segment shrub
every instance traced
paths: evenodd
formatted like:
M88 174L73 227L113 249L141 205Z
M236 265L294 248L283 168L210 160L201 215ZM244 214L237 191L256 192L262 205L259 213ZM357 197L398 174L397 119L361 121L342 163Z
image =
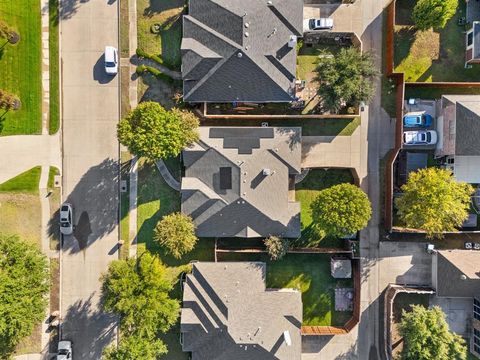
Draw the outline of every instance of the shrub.
M266 247L271 260L279 260L285 256L290 246L288 239L283 238L276 236L270 236L263 241Z
M155 229L154 237L157 242L166 249L166 251L176 258L179 259L185 254L193 250L198 240L195 234L195 226L192 219L188 216L179 212L164 216L158 223Z

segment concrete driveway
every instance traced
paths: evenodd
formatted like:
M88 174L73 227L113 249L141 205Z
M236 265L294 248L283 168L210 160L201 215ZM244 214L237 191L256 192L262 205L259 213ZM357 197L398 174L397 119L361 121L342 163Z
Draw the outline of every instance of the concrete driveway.
M404 285L416 285L431 286L432 268L432 256L425 251L425 243L407 242L397 242L385 241L379 243L379 264L380 268L379 283L381 287L386 287L388 284L393 283Z
M116 339L116 319L102 312L99 304L101 284L99 278L106 270L110 261L118 258L118 157L119 149L116 137L116 126L119 116L118 76L112 77L105 74L103 66L103 52L106 45L118 46L118 0L61 0L61 51L63 87L63 199L73 204L75 229L74 235L65 237L63 242L61 268L62 275L61 286L62 338L73 340L75 359L100 359L103 348Z

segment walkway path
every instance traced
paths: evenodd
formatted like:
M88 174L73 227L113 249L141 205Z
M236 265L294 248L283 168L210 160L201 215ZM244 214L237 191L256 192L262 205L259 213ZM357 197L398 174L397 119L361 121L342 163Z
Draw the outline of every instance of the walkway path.
M173 189L177 191L180 191L180 183L173 177L162 159L156 161L156 165L160 173L167 184Z
M58 133L54 135L19 135L2 137L0 144L0 153L3 159L8 159L11 161L4 161L0 162L0 184L9 179L14 177L36 166L54 166L60 169L62 168L61 151L60 153L61 146L60 137Z

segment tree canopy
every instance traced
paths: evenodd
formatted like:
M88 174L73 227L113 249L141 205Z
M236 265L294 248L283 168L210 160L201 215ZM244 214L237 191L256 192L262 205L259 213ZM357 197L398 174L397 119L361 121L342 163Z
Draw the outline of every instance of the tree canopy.
M372 54L367 52L362 53L355 48L351 47L346 49L342 48L339 53L333 56L325 52L320 55L316 71L318 79L321 83L319 87L318 93L322 100L323 106L330 110L337 111L346 106L358 106L362 101L367 102L371 99L374 93L373 78L379 74L375 67Z
M49 272L47 260L34 245L22 240L17 236L10 236L0 235L0 358L8 358L21 339L31 334L35 325L39 323L44 319L47 302L47 296L49 289Z
M312 218L314 225L322 234L341 237L357 232L366 226L371 216L372 211L370 202L366 194L359 188L353 184L344 183L322 190L316 198L311 204Z
M176 157L187 146L191 145L198 137L197 129L199 125L199 121L193 113L184 110L174 109L168 111L159 104L155 102L144 102L140 104L118 123L117 134L120 143L127 147L130 152L138 156L143 156L150 160L154 161L163 158Z
M179 212L166 215L159 221L155 229L154 237L157 242L166 249L166 251L176 258L179 259L185 254L193 250L198 240L195 234L195 226L191 217Z
M463 224L464 220L468 217L468 211L470 204L470 197L474 190L472 186L466 183L457 182L452 175L451 171L432 167L425 169L421 169L415 172L410 173L406 184L402 186L403 195L395 200L395 203L400 220L404 222L407 227L424 230L429 238L436 237L442 237L442 232L447 231L454 231Z
M450 19L455 15L458 4L458 0L418 0L413 10L412 17L416 27L421 30L426 30L435 27L443 28Z
M131 336L124 336L120 337L120 341L118 346L112 345L105 349L102 358L104 360L157 360L162 355L167 353L167 349L165 345L161 340L153 338L143 337L133 335Z
M399 327L399 331L404 340L404 344L401 356L401 360L451 360L449 359L464 360L467 358L467 349L464 341L462 337L449 331L448 325L445 319L445 315L439 307L435 305L431 310L419 305L412 305L412 311L408 312L403 311L401 322Z
M127 336L132 335L152 339L160 332L167 332L177 319L179 314L179 302L169 297L169 293L172 289L172 284L168 277L166 268L159 259L145 251L138 259L130 258L126 260L117 260L110 263L108 271L102 278L103 286L103 306L106 311L116 313L120 316L120 325L123 335Z

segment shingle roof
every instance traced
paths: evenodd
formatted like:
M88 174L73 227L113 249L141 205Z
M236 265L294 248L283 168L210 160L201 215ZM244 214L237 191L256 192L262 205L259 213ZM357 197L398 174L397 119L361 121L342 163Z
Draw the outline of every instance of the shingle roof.
M272 235L278 235L286 237L298 237L300 233L300 204L289 200L289 177L301 172L301 128L225 127L200 127L200 141L184 151L185 176L182 180L181 192L182 198L181 210L192 217L197 227L197 235L201 237L256 237ZM223 175L228 177L227 186L221 182L221 168L229 169Z
M455 155L474 156L480 156L480 148L479 144L480 134L480 95L444 95L443 97L450 102L455 105Z
M265 288L266 264L259 262L250 262L206 263L194 263L192 273L188 275L184 287L181 317L181 330L183 337L183 350L192 352L192 360L268 360L299 360L301 356L301 335L300 331L302 316L301 292L295 290L287 289L274 290ZM291 339L291 346L285 345L283 331L288 331Z
M437 296L450 297L472 297L480 292L480 252L472 250L446 250L437 252Z
M291 101L293 97L293 86L295 78L296 60L296 48L288 46L290 36L302 36L303 2L299 0L273 0L269 2L254 0L233 1L227 0L189 0L189 14L183 17L182 62L182 74L184 82L184 100L191 102L217 102L250 101L254 102Z

